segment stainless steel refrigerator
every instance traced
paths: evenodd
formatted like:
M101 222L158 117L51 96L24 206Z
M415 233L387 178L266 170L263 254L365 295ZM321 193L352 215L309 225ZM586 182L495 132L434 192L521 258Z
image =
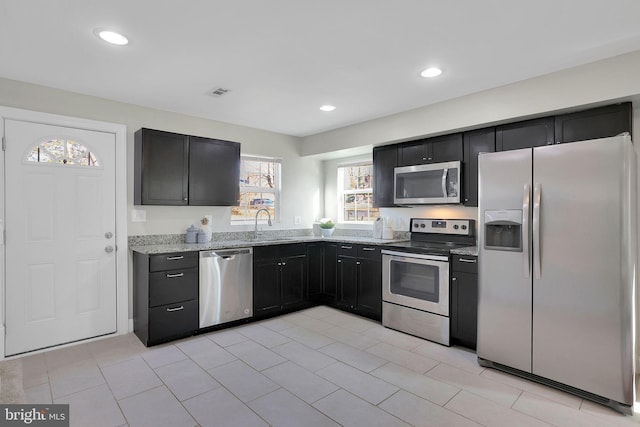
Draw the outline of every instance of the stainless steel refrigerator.
M629 136L625 134L617 137L502 152L481 154L479 158L479 290L477 354L480 365L494 367L537 380L613 407L621 412L630 413L634 400L636 237L636 156Z

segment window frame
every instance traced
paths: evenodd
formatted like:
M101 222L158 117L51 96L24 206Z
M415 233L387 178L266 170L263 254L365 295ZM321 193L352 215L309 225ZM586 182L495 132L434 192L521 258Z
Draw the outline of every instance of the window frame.
M281 223L281 186L282 164L282 158L245 154L241 154L240 165L240 172L239 195L242 200L242 193L273 193L275 199L273 205L273 209L275 218L272 217L272 223ZM269 187L249 186L242 185L243 169L244 171L243 162L246 161L269 162L277 166L273 178L274 188ZM249 224L253 225L255 222L255 218L234 219L233 214L233 206L230 216L230 226L240 226ZM258 224L267 224L268 220L267 216L261 215L258 219Z
M346 195L371 194L371 204L369 209L370 213L373 210L377 211L379 216L379 208L373 207L373 182L374 178L373 173L373 159L363 159L338 164L336 173L337 183L337 206L338 210L337 215L337 223L342 224L360 224L369 225L373 223L375 219L365 221L355 220L352 221L346 220L344 215L345 211L344 199ZM345 189L344 184L345 180L344 173L347 168L358 166L367 166L371 168L370 185L368 188L360 189Z

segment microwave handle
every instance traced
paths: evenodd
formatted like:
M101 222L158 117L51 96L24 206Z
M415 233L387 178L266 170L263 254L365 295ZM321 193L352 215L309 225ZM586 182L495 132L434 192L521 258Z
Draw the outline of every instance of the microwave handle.
M444 198L448 197L447 188L447 180L448 168L444 168L443 170L442 181L441 180L442 188L442 192Z

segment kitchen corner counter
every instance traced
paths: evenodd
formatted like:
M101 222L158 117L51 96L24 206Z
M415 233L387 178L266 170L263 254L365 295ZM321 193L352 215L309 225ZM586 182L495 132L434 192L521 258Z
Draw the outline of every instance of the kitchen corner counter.
M347 236L342 236L338 235L327 238L312 236L282 237L259 239L233 240L220 240L197 244L175 243L140 245L132 245L128 248L135 252L146 254L157 254L179 252L200 251L262 246L326 241L328 242L366 244L382 246L387 244L405 241L408 240L403 238L395 239L378 239L371 237Z
M453 254L461 255L474 256L478 256L478 247L476 246L470 246L472 247L467 247L452 249L450 252Z

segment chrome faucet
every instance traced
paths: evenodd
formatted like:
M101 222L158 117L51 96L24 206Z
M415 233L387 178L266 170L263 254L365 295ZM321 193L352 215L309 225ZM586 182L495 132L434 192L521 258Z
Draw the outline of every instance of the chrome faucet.
M265 208L260 208L256 213L255 219L254 238L258 239L258 232L259 234L258 227L258 215L263 211L267 212L268 216L268 226L272 226L271 216L269 210Z

